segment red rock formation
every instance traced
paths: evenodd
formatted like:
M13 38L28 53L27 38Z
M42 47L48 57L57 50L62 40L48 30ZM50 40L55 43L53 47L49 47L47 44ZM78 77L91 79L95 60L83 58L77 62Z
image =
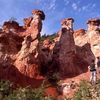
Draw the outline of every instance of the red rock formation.
M61 74L68 77L73 76L79 74L80 74L85 71L86 71L87 67L85 66L85 62L82 58L81 60L81 57L76 54L76 48L73 36L73 26L72 28L73 24L73 20L72 18L68 18L68 19L63 20L62 24L62 28L59 32L58 35L59 33L59 38L57 43L56 43L54 52L58 53L55 55L58 55L58 59L57 57L55 58L60 60L58 60L59 64L59 70ZM82 66L82 63L84 63L84 66ZM81 63L78 63L79 62Z
M82 29L81 29L74 31L74 37L81 36L85 35L86 34L86 30Z
M33 18L31 17L27 18L24 18L24 27L26 30L29 26L30 28L30 24Z
M23 32L20 31L20 27L16 23L8 22L5 24L4 25L3 30L2 30L0 35L1 46L1 50L0 63L2 67L0 67L0 79L8 79L23 86L32 85L34 87L36 87L40 85L43 79L44 78L40 77L38 77L39 75L39 70L38 51L38 47L40 35L40 33L42 26L42 18L44 21L45 16L43 12L39 10L35 10L34 13L34 15L30 23L30 26L27 26L27 28L23 30L25 31ZM16 33L15 35L13 31L11 31L9 29L13 28L18 30L14 32ZM10 60L11 58L11 61L8 61L8 56ZM7 29L9 30L10 31L4 31ZM25 35L22 34L22 36L21 33L25 33ZM24 38L22 37L24 36ZM7 65L6 63L7 61ZM43 78L41 79L39 78ZM35 83L37 84L34 84Z
M78 54L84 58L88 63L91 63L91 60L94 59L96 58L94 57L100 56L100 51L99 53L100 49L100 39L99 41L100 34L100 28L99 27L100 23L100 19L90 19L90 21L89 19L87 23L88 25L88 29L85 33L81 31L80 33L79 30L74 32L74 36L75 43L78 47L79 46L80 49L77 49ZM88 46L85 44L89 44L91 46L86 50L88 51L85 51L87 47L84 46ZM77 34L81 34L83 35L79 35L75 36ZM82 50L81 52L81 48L83 48ZM84 50L84 54L83 52Z
M87 32L89 40L90 45L91 43L91 48L93 52L96 57L99 56L100 56L100 51L99 53L100 49L100 38L99 40L100 36L100 26L99 28L100 24L100 19L93 19L89 20L87 24L88 24L88 28Z
M16 21L12 21L8 20L10 21L4 22L2 29L3 27L3 32L7 33L12 32L16 34L18 34L18 32L23 31L24 31L24 29L21 25L20 27L19 25Z
M40 17L44 17L44 15L42 11L38 10L34 10L33 13L34 11L34 15L32 21L30 23L30 27L27 28L26 32L28 36L25 37L23 43L22 41L22 45L21 49L18 54L17 59L15 63L15 65L21 73L27 76L32 78L36 78L39 74L38 60L37 56L38 58L38 53L37 49L38 51L38 47L39 39L38 41L40 34L40 33L42 26L42 19L44 19Z
M98 19L94 18L96 19L91 19L87 21L88 26L88 30L98 30L99 27L98 27L100 24L100 19Z
M43 41L43 44L40 48L39 54L39 58L41 69L41 73L42 75L46 75L50 70L50 67L52 63L52 52L51 48L50 48L52 44L50 40L48 39L47 39Z
M70 66L74 66L72 65L73 63L72 62L73 58L72 57L74 56L75 52L75 45L73 37L73 32L70 31L74 31L72 29L72 24L73 20L71 19L66 19L64 20L63 20L61 32L61 35L59 43L60 44L59 57L60 69L61 73L66 74L68 74L69 72L69 74L73 72L74 74L73 69L74 68ZM71 67L66 66L68 65Z
M61 23L62 27L66 28L64 27L68 28L66 29L68 30L72 29L73 31L73 25L74 19L72 18L67 18L63 20L62 21Z
M91 50L91 47L88 41L88 36L87 31L86 31L82 29L78 30L77 29L74 33L74 37L76 48L76 52L78 56L82 57L82 59L84 59L89 65L91 62L91 60L95 58Z
M74 20L71 18L64 19L61 24L62 24L62 29L58 32L58 36L53 43L48 39L43 42L42 46L40 45L39 44L40 34L42 27L42 22L45 18L45 16L43 12L39 10L33 10L32 13L33 14L31 17L27 18L24 19L24 26L19 26L18 22L12 21L5 22L2 29L0 29L0 79L8 79L23 86L31 85L34 87L36 87L40 85L43 79L44 78L39 75L42 71L47 71L42 73L43 74L50 76L52 76L55 72L59 72L62 76L68 77L72 77L80 74L87 71L88 64L91 63L91 60L94 59L94 56L100 56L100 26L99 28L100 23L100 19L93 19L88 21L88 30L86 31L82 29L78 30L74 32L73 29L73 24ZM92 47L92 52L91 50Z

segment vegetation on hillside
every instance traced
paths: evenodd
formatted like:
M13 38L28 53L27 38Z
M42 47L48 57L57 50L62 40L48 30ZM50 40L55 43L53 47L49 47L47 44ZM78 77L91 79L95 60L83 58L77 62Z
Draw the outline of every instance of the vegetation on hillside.
M87 81L84 80L80 82L79 88L76 92L74 96L73 100L100 100L100 79L98 79L96 85L92 85Z
M5 81L4 80L0 81L0 100L56 100L55 98L47 95L45 95L44 89L45 89L43 84L38 88L37 89L33 89L29 87L23 88L19 87L21 88L13 89L12 86L13 86L12 83L8 82L10 81ZM92 85L87 81L84 80L80 82L78 90L76 91L73 98L72 99L68 99L64 97L62 100L100 100L100 78L98 81L97 79L97 83L96 85Z
M12 84L8 81L0 81L0 100L55 100L53 97L45 95L44 88L44 87L42 84L39 88L35 89L31 89L30 87L22 88L21 87L14 90L12 90Z

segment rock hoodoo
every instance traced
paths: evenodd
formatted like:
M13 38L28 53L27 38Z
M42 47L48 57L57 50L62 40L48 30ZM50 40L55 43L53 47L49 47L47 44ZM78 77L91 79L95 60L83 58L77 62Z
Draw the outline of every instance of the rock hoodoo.
M22 46L20 51L18 52L18 56L16 62L15 61L15 66L18 68L21 73L26 75L27 76L31 77L32 78L36 78L39 73L38 70L39 69L38 66L38 46L39 42L40 34L42 27L42 20L44 20L45 16L43 12L39 10L33 10L32 14L33 13L34 14L32 19L30 23L30 26L28 27L26 31L27 35L25 37L23 43L22 41Z
M69 19L64 19L62 22L62 27L60 31L58 32L59 36L58 42L56 43L54 51L55 50L56 50L58 57L59 61L58 59L59 63L59 70L61 74L65 76L70 76L68 77L76 75L81 73L84 72L84 68L86 70L88 68L85 68L87 66L82 67L81 64L81 63L85 63L83 59L79 61L76 60L82 59L76 54L76 48L73 35L74 31L73 30L73 24L74 20L71 18L67 18ZM76 62L80 62L80 64L78 63ZM83 68L83 71L82 70Z
M71 17L70 19L66 19L62 21L61 36L59 42L60 49L59 52L59 56L60 70L62 72L65 74L69 74L69 73L73 72L73 66L72 68L73 64L72 62L73 58L73 57L75 53L75 45L73 35L73 30L72 23L73 25L73 20Z

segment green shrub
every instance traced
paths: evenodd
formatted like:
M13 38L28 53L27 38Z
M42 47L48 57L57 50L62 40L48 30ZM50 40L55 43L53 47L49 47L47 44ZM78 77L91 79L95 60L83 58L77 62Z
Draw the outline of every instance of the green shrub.
M12 83L11 85L10 81L1 80L0 83L0 99L5 98L3 97L10 95L8 94L12 93L12 87L11 89Z
M5 100L54 100L54 98L49 96L45 96L44 93L44 85L42 84L39 88L33 89L32 89L29 87L23 88L19 88L15 90L13 90L13 92L11 94L7 95L2 99Z
M43 91L41 88L37 89L32 90L34 89L22 88L21 88L16 90L13 92L13 93L6 97L5 98L4 100L54 100L53 97L48 96L44 96L44 92Z
M88 100L88 98L90 95L89 86L88 82L83 80L83 81L80 82L80 85L78 91L75 93L74 98L73 100Z

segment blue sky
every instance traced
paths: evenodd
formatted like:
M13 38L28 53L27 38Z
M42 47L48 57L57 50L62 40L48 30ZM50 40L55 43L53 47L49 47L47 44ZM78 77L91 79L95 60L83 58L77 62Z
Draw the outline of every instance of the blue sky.
M51 34L58 31L60 29L61 25L60 23L63 18L72 17L73 17L75 21L74 24L74 30L82 28L86 29L87 28L86 21L90 18L100 18L100 8L99 3L100 5L100 0L0 0L0 26L5 20L9 20L12 17L16 18L19 23L22 24L23 22L23 18L30 16L31 16L31 11L34 9L39 9L43 10L46 16L46 18L44 22L43 23L43 28L42 33Z

